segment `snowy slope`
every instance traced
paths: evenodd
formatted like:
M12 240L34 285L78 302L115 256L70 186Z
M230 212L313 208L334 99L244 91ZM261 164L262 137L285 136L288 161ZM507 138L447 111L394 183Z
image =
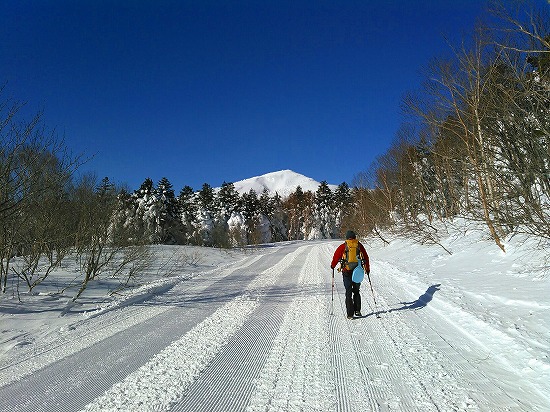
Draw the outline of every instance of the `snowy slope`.
M251 189L260 195L266 188L272 196L277 193L284 198L294 192L299 185L304 192L309 191L315 192L318 188L320 183L311 178L305 176L290 170L282 170L243 180L234 183L235 189L240 193L248 193ZM336 189L337 185L328 185L332 190Z
M0 346L0 410L18 411L294 411L550 411L550 324L548 246L517 237L508 240L506 255L479 232L464 226L441 241L451 256L439 246L421 246L395 238L388 247L376 240L364 241L370 254L375 304L368 284L362 284L363 318L346 320L342 279L336 272L333 302L329 262L339 241L289 242L241 252L179 247L156 247L157 258L164 268L167 258L175 253L203 253L197 266L180 266L170 275L151 271L147 284L123 296L102 301L100 281L76 306L68 305L68 298L42 290L40 295L22 296L23 304L4 296L0 302L1 341Z

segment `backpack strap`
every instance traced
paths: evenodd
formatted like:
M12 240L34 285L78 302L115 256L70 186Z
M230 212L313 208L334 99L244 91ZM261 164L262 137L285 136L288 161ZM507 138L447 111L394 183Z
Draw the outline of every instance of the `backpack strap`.
M364 268L365 268L365 257L363 254L360 245L361 245L358 241L358 246L357 250L358 254L358 261L360 265Z
M344 242L345 249L339 261L340 265L340 270L343 270L345 267L347 263L348 259L349 248L348 247L347 242Z
M345 250L344 254L343 259L346 263L346 265L349 260L349 247L347 242L343 242L345 243Z

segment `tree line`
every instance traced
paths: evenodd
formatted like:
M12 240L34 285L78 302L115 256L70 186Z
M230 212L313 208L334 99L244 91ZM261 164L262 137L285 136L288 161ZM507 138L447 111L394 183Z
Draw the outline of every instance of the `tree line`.
M76 173L84 160L81 156L72 156L53 131L48 131L41 123L41 112L29 121L18 118L23 105L6 98L0 105L0 286L4 294L10 289L31 291L69 259L77 264L78 281L66 287L77 288L75 299L82 294L89 283L100 275L120 278L122 286L129 283L150 258L149 245L160 244L193 245L227 248L287 240L333 238L339 236L350 192L349 186L344 182L334 191L323 181L315 192L304 191L299 187L285 199L276 194L250 192L239 195L232 183L224 182L218 190L206 183L197 191L186 185L177 196L169 180L163 177L156 185L149 177L133 193L124 187L119 187L107 177L99 181L95 175Z
M156 184L148 177L133 194L125 191L117 192L107 178L103 179L100 186L103 193L110 193L113 200L112 229L123 227L132 231L136 237L149 243L194 245L229 248L254 244L292 240L333 238L339 236L346 203L350 196L350 187L344 182L333 192L327 182L323 181L315 192L305 191L299 186L286 198L282 198L276 193L272 195L267 189L258 194L254 190L241 194L236 191L234 184L225 182L217 190L206 182L198 192L186 185L177 196L168 178L164 177Z

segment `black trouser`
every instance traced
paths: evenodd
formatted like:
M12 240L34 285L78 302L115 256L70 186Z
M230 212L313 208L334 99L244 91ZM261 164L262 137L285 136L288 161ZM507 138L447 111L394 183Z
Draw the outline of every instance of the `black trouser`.
M352 281L352 273L343 271L343 281L345 289L345 299L347 314L348 317L353 316L355 312L361 311L360 283L356 283Z

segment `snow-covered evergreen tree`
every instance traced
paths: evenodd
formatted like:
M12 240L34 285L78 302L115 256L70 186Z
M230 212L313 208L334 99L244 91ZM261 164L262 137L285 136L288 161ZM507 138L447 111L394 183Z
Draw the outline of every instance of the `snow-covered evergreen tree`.
M216 209L221 220L227 222L233 213L237 210L240 200L240 196L238 192L237 192L233 183L224 182L222 185L215 198Z
M313 225L307 238L310 239L322 239L331 238L334 236L336 229L336 217L334 207L334 203L333 194L327 182L323 181L320 185L315 194L315 199L314 197L315 204L313 220Z
M182 243L183 239L183 226L179 217L179 206L172 185L166 177L163 177L158 184L155 192L156 196L162 205L159 221L159 242L165 244L171 244Z
M342 225L344 218L347 214L349 210L352 206L353 198L352 200L351 190L349 186L346 182L342 182L337 188L334 193L333 202L334 200L335 218L335 230L331 238L337 238L341 237L342 233Z
M202 243L200 236L200 225L197 218L198 214L198 206L195 200L196 199L196 195L194 191L190 186L186 185L182 189L177 199L178 203L179 214L180 220L183 226L183 244L193 244L198 245Z
M219 190L215 195L214 201L215 207L214 206L215 213L213 221L212 236L211 236L213 245L219 247L228 247L234 244L242 241L242 239L235 241L231 239L231 231L228 223L235 211L237 210L240 198L239 194L236 190L233 183L224 182Z
M257 244L271 241L271 234L267 217L262 214L260 200L256 192L252 188L248 193L244 193L241 198L241 203L240 205L245 222L247 235L247 242L251 244Z
M198 208L197 209L197 219L200 229L200 235L202 240L202 244L206 246L212 246L212 233L215 223L215 218L217 214L217 206L214 201L215 195L213 188L208 183L204 183L201 189L197 194L196 199Z
M229 239L229 244L234 247L243 246L247 245L247 233L245 219L242 213L235 210L230 217L227 222L228 231Z
M163 207L162 203L157 196L153 181L148 177L133 195L135 210L133 218L133 224L136 229L145 239L149 239L150 243L159 243L161 239L160 228L160 223Z
M270 199L271 205L271 214L269 218L271 234L271 241L276 242L288 240L287 234L286 223L286 218L284 213L283 202L281 198L278 193L274 193L276 194Z
M299 240L304 239L304 219L306 204L306 195L302 190L301 186L297 186L294 192L283 202L283 206L287 219L287 237L291 240Z

